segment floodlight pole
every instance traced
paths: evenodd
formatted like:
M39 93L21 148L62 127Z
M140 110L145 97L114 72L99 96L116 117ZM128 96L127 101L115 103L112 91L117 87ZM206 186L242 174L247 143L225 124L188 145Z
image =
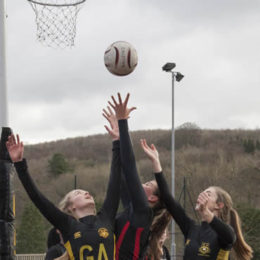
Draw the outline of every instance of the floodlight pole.
M172 196L175 197L175 135L174 116L174 108L175 104L174 99L174 89L175 75L173 71L171 71L172 77L172 129L171 148L171 182L172 180L171 186L172 192ZM172 235L171 246L171 259L174 260L176 259L176 251L175 232L175 225L174 220L172 220L171 231Z
M172 63L166 63L162 68L164 71L169 72L172 74L172 129L171 148L171 182L172 180L171 187L172 191L172 196L175 197L175 136L174 117L174 104L175 106L174 97L174 88L175 78L179 83L184 76L179 72L174 72L173 69L175 68L176 64L171 62ZM171 260L175 260L176 258L176 251L175 232L175 224L173 220L172 219L171 232L172 236L171 243Z
M6 82L6 53L5 46L6 48L5 39L5 25L6 23L5 0L0 0L0 127L6 127L7 125L7 103Z

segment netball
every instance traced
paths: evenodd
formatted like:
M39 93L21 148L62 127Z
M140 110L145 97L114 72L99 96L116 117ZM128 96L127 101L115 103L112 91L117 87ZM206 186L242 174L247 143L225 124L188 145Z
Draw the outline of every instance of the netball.
M106 50L104 56L104 62L107 69L113 74L119 76L124 76L130 74L135 68L137 66L138 60L136 49L129 43L125 41L119 41L112 43Z

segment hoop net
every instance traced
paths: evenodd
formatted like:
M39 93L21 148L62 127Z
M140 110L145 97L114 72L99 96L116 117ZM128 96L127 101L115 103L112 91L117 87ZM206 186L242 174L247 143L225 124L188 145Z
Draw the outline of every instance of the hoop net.
M56 48L63 48L70 47L74 46L74 41L76 34L76 21L77 15L83 4L86 0L28 0L32 7L36 15L37 33L37 39L45 45Z

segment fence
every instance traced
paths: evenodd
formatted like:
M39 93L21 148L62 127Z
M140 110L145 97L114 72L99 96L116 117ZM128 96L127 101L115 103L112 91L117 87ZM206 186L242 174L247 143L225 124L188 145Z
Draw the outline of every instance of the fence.
M15 258L15 260L44 260L45 256L45 254L17 254Z

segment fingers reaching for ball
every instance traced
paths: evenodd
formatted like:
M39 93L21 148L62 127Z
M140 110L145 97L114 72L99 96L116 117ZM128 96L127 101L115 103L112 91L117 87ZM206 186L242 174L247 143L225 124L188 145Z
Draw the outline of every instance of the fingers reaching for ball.
M113 140L119 140L119 133L118 122L116 116L112 110L108 105L107 108L108 109L103 109L103 111L102 115L106 118L110 125L110 129L107 125L104 126L107 131Z
M118 97L116 101L116 98L113 96L111 96L112 101L108 101L108 103L115 112L117 120L126 119L128 119L130 115L131 112L136 109L136 107L132 107L128 108L128 101L130 96L129 92L123 102L120 93L117 94L117 95Z

